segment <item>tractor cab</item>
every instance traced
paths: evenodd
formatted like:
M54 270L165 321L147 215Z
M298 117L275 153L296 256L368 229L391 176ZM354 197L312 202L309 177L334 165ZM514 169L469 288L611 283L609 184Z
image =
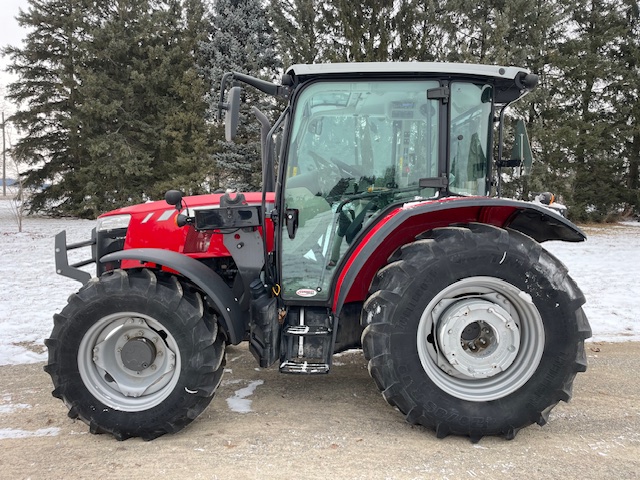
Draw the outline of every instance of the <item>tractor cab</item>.
M246 82L264 91L268 90L288 98L290 105L272 131L264 138L267 153L265 162L279 165L277 210L286 218L279 231L280 286L282 298L287 301L326 302L330 300L335 274L361 235L392 206L409 202L450 197L488 196L492 189L494 126L497 121L501 132L504 108L536 86L537 76L516 68L453 64L421 63L394 64L390 63L295 65L287 71L281 88L276 91L271 83L265 86L255 80ZM231 134L237 124L237 113L227 109L227 132ZM230 74L223 80L222 96L228 79L247 80L244 75ZM277 151L270 145L275 134L280 140Z

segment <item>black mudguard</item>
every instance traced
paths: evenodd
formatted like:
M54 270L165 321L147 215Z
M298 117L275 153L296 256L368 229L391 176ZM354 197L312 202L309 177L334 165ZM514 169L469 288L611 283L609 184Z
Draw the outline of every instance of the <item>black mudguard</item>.
M553 211L543 206L530 203L526 203L515 210L507 222L505 227L516 230L529 236L540 243L550 240L556 240L572 242L580 242L586 240L586 235L575 225L565 218L557 214Z
M108 254L100 259L100 263L122 260L134 260L153 263L167 267L180 273L200 289L217 308L221 315L223 323L227 330L229 343L236 345L243 341L245 330L244 319L249 313L243 312L238 301L231 290L218 274L197 260L182 254L167 250L150 248L125 250Z

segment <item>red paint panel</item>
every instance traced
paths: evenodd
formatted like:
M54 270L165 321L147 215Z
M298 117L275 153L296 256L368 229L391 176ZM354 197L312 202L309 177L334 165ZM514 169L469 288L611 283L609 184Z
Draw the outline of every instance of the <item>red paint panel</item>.
M374 228L370 230L359 244L353 254L349 257L336 282L336 288L334 292L334 296L333 311L335 311L337 307L338 296L346 275L349 270L362 250L367 244L385 224L401 211L401 209L396 209L388 214L376 224ZM368 284L366 288L368 290Z
M178 213L175 208L164 201L156 201L127 207L109 212L101 217L123 214L130 214L131 218L125 241L124 249L142 248L159 248L184 253L195 258L230 257L230 253L224 245L222 235L212 235L207 251L198 251L193 247L197 234L192 226L178 227L175 222ZM189 208L200 207L219 207L221 194L210 194L197 196L184 197L183 201ZM262 194L258 192L244 193L247 205L260 205L262 200ZM267 246L271 252L274 247L274 228L270 219L267 223ZM128 260L122 262L122 268L128 268L140 266L139 262ZM276 196L272 193L268 193L266 199L267 204L273 204ZM185 245L192 244L191 251L185 251Z
M345 303L360 301L366 299L370 285L378 270L387 264L389 258L395 250L403 245L414 241L416 236L426 231L455 224L464 224L478 222L503 227L516 208L509 206L498 205L494 206L482 205L458 207L453 203L459 198L450 198L437 201L431 201L421 202L404 207L406 211L416 210L386 235L381 238L379 232L404 209L398 209L393 211L379 222L373 229L368 232L348 259L337 281L333 304L334 311L337 309L341 288L349 288L346 298ZM366 259L355 280L351 286L343 286L345 278L350 268L354 268L355 261L370 242L378 242L374 252ZM442 208L433 210L434 206L438 205L449 204ZM420 209L428 206L429 210L420 213Z

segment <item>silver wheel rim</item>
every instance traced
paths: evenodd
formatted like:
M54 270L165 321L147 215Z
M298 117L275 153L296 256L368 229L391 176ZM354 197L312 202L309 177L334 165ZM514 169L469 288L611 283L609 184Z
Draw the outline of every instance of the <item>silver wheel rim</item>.
M158 322L149 316L132 312L121 312L103 317L90 328L81 341L78 352L78 366L80 375L86 387L94 397L107 406L117 410L130 412L146 410L158 405L169 396L177 384L181 366L178 346L173 336Z
M470 401L489 401L505 397L522 387L536 371L542 357L545 341L544 328L541 316L529 295L516 287L500 279L492 277L471 277L455 283L442 290L427 306L421 316L417 334L417 348L422 367L432 381L443 391L457 398Z

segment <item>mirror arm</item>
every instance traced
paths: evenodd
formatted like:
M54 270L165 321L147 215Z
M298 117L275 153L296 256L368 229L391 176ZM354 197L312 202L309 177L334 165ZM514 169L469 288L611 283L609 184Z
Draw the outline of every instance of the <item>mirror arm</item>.
M219 122L222 118L222 111L226 109L226 105L223 101L225 91L228 83L235 81L239 81L256 88L264 93L273 96L287 98L290 92L290 87L287 85L279 85L248 75L237 72L228 72L223 75L221 80L217 119Z
M232 72L231 74L234 80L240 81L246 84L250 85L267 94L273 96L279 96L286 97L289 92L289 87L275 84L268 81L257 78L237 72Z

